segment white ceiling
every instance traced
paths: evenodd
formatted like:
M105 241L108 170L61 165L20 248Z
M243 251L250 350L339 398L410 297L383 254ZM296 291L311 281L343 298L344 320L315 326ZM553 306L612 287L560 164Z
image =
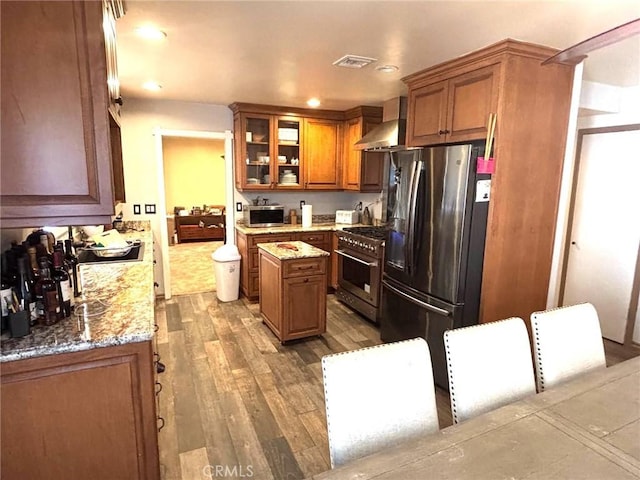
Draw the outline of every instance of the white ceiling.
M321 108L344 109L359 105L380 105L382 101L407 92L401 77L507 38L513 38L564 49L590 37L639 17L640 2L636 0L446 1L150 1L126 0L127 14L117 21L119 76L123 96L179 100L227 105L234 101L304 107L307 99L315 96L322 100ZM640 85L640 37L635 37L593 53L585 62L585 78L620 86ZM374 57L379 61L360 70L335 67L331 63L346 54ZM144 40L134 35L134 28L151 23L167 33L167 38L159 42ZM157 80L164 87L158 92L147 92L140 87L146 80ZM389 74L376 72L375 65L396 64L400 71Z

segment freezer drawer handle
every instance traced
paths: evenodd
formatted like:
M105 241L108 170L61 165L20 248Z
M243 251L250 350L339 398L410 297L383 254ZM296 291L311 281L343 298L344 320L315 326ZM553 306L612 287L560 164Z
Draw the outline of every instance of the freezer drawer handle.
M345 252L341 250L334 250L334 252L340 255L348 258L362 264L370 267L374 267L378 265L377 262L367 262L348 254Z
M450 316L451 312L421 301L412 297L392 286L383 279L382 284L391 291L409 301L428 310L441 315L446 316Z

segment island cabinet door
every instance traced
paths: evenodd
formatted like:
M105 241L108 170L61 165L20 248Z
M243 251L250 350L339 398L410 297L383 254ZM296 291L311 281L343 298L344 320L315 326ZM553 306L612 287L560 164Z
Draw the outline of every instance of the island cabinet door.
M93 479L159 479L156 415L153 387L152 354L151 341L112 347L97 348L87 351L61 354L3 363L1 375L1 464L2 478L7 480L20 479Z
M326 274L295 278L288 278L284 280L284 306L283 319L286 335L285 340L306 337L312 335L318 335L326 331Z

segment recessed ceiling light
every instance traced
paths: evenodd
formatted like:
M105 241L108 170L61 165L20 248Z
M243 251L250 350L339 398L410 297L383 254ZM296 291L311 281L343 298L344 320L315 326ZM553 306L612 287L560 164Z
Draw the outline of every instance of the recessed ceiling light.
M376 67L376 70L385 73L390 73L395 72L399 70L397 66L393 65L384 65Z
M320 100L316 98L312 98L307 101L307 105L310 107L315 108L319 106L321 102L320 101Z
M162 40L166 38L167 34L159 29L152 26L148 25L146 26L142 26L135 29L136 34L141 37L146 39L155 40Z
M375 62L378 60L374 58L354 55L346 55L332 63L333 65L342 67L351 68L361 68L373 62Z
M143 84L143 88L150 91L158 91L163 87L158 82L152 81L148 81Z

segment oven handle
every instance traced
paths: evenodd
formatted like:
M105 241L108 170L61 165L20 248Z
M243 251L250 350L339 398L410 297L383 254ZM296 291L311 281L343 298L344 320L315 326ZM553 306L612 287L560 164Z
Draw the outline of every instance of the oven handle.
M451 316L451 312L448 311L417 299L405 293L394 287L384 280L382 280L383 286L387 288L394 293L415 304L428 310L446 317Z
M354 256L348 254L342 250L334 250L334 252L340 255L348 258L364 265L371 267L375 267L379 264L376 262L367 262L360 259Z

